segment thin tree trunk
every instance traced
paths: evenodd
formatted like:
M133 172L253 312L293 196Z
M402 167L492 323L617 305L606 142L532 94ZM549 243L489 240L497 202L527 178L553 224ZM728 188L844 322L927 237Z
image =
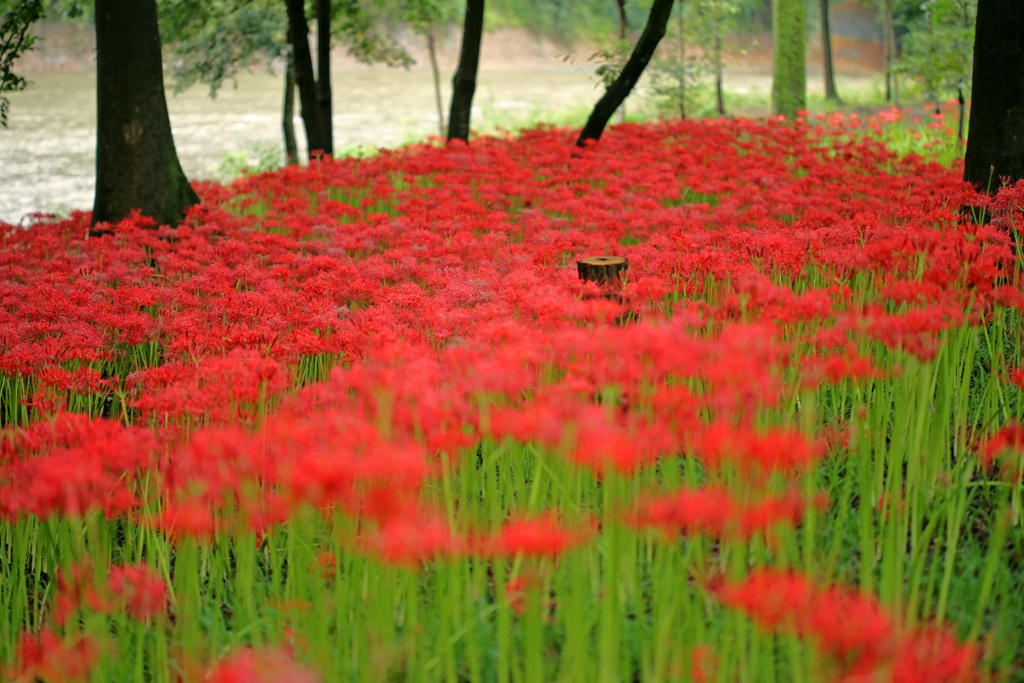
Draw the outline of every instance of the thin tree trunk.
M773 0L773 28L774 62L772 94L774 113L791 118L795 117L796 112L806 108L806 74L805 59L804 0Z
M426 30L426 40L433 78L435 97L438 118L439 136L444 137L446 133L446 128L442 100L440 72L437 59L436 50L436 28L432 26Z
M968 128L964 180L971 183L980 191L995 194L1004 180L1013 183L1024 178L1024 69L1024 42L1019 39L1024 33L1024 12L1020 11L1019 0L979 0L977 8L976 33L973 56L972 105Z
M833 55L831 36L829 0L819 0L821 17L821 29L824 75L825 99L840 102L835 83Z
M685 37L684 33L685 27L685 18L684 14L685 0L680 0L678 8L679 50L679 97L678 102L681 120L686 118L686 106L685 102L686 92L686 64Z
M959 115L958 120L957 143L957 153L956 157L959 158L963 150L964 137L965 119L966 111L965 104L965 100L962 87L958 87L957 91L958 97Z
M288 53L286 65L282 123L287 166L298 163L298 152L294 121L294 113L295 105L294 101L295 81L292 53Z
M610 84L605 93L596 104L575 145L585 147L589 141L599 140L608 121L622 102L630 93L646 67L665 32L671 15L673 0L654 0L644 30L636 44L627 62L617 78Z
M308 155L311 159L326 148L327 142L323 137L323 128L320 122L320 109L316 81L314 74L308 39L309 30L305 15L303 0L285 0L287 10L289 26L288 30L291 37L296 86L299 92L300 111L306 135Z
M155 0L95 0L95 15L97 66L97 123L96 188L90 234L101 234L110 230L97 225L121 220L137 209L162 224L177 225L184 217L188 208L199 203L199 199L182 170L174 145L165 97L161 49Z
M331 5L330 0L316 0L315 7L317 26L317 90L319 109L319 118L322 129L323 151L326 155L333 156L333 118L331 72Z
M627 37L628 27L628 20L625 7L626 5L626 0L616 0L619 12L619 38L620 42L625 41ZM620 123L626 121L626 110L625 101L619 108L619 119Z
M485 0L467 0L459 62L453 81L453 90L449 118L448 141L459 140L468 143L472 104L476 83L482 39Z
M896 107L900 106L899 87L895 67L898 56L896 42L892 0L883 0L883 15L886 63L886 102L892 102Z
M715 79L716 97L716 105L718 116L724 116L725 112L723 86L723 68L721 36L716 34L714 42Z

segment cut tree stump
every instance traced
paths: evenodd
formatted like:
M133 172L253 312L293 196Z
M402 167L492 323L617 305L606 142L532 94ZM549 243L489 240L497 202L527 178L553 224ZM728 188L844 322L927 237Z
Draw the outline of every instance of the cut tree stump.
M581 280L594 282L600 285L611 284L621 279L622 274L628 267L628 262L625 258L616 256L596 256L582 258L577 261L578 271Z
M625 305L624 297L616 290L621 283L622 274L628 269L628 261L624 257L614 256L593 256L577 260L578 273L581 280L593 282L599 285L604 292L600 296L605 299ZM636 318L634 312L629 311L615 318L615 324L620 325Z

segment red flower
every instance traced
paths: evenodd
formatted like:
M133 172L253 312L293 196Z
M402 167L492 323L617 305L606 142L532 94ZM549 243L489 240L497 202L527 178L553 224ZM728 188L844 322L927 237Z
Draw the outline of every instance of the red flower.
M226 659L216 664L204 679L208 683L316 683L321 680L319 676L294 661L286 652L276 649L260 651L249 648L243 648L234 653Z
M23 633L18 645L16 660L17 664L4 671L4 679L17 683L27 683L41 679L54 683L69 683L88 680L100 654L100 647L95 640L87 636L68 642L47 627L36 634Z
M553 513L547 513L538 516L515 519L502 526L498 532L490 537L478 540L476 546L481 553L490 556L513 556L520 554L527 556L556 556L589 541L595 530L593 524L583 524L570 528L564 527Z

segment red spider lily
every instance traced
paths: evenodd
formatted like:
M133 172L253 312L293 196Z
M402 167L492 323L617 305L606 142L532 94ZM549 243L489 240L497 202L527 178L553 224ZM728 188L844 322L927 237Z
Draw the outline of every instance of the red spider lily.
M1006 425L982 443L978 451L980 458L985 469L989 469L998 461L1001 465L1001 476L1008 481L1019 481L1021 474L1024 469L1024 427L1015 421Z
M716 467L724 463L733 464L748 474L765 474L774 471L789 472L793 470L806 470L815 464L823 455L823 449L821 445L808 439L797 431L785 429L772 429L756 431L748 427L733 427L719 422L705 429L699 438L697 448L698 456L710 465Z
M260 651L249 648L243 648L235 652L226 659L213 666L204 679L209 683L279 683L287 681L289 683L316 683L322 679L308 669L297 663L284 651L279 649L271 649Z
M772 569L760 569L739 582L725 582L713 590L724 604L743 611L764 628L785 631L813 638L821 651L834 658L843 681L887 680L896 683L929 680L965 682L974 680L978 654L974 647L960 645L949 635L941 631L928 629L901 633L890 615L873 599L837 586L817 586L803 575Z
M94 420L82 415L59 413L50 420L37 422L26 428L16 430L0 443L0 518L12 519L29 514L45 517L52 513L79 516L98 509L111 519L132 509L138 504L131 486L135 474L151 464L156 441L149 432L136 428L127 428L108 420Z
M123 603L126 611L132 618L142 621L158 616L165 611L168 597L166 584L163 578L153 569L147 565L126 565L111 567L107 582L112 599Z
M17 647L17 664L4 670L4 679L16 683L29 683L40 679L57 683L69 683L89 680L93 668L99 659L101 648L96 640L88 636L81 637L69 642L47 627L36 634L23 633Z
M464 538L452 532L447 521L441 517L428 512L419 511L399 517L393 517L384 522L375 530L365 533L359 540L360 546L384 562L414 568L418 567L422 562L454 556L464 552L466 548L466 542Z
M478 539L474 544L475 550L486 556L502 557L520 555L531 557L556 556L588 542L597 529L592 522L579 524L569 527L564 526L554 513L545 514L514 519L504 525L494 535Z
M79 610L86 609L101 613L106 613L110 611L111 605L107 599L106 591L103 587L95 585L95 572L90 562L72 566L69 570L59 572L57 582L57 591L54 599L53 618L56 624L63 626L72 615Z
M698 489L683 489L660 497L644 496L638 502L634 510L626 516L626 522L637 528L652 527L660 528L666 533L682 531L697 534L705 533L726 538L748 539L755 533L769 531L778 524L796 525L805 514L806 502L801 495L768 496L756 501L747 501L719 488L705 487ZM820 508L826 506L826 499L820 495L813 503Z

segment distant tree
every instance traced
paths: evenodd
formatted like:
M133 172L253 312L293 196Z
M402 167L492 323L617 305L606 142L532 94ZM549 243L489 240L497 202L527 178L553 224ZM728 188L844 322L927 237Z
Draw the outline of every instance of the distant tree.
M0 17L0 127L6 128L9 108L9 101L5 93L21 91L27 86L27 80L13 72L16 60L26 52L32 49L36 38L31 30L32 24L42 16L44 9L42 0L3 0L0 7L4 11Z
M309 41L309 27L305 1L287 0L283 4L278 0L161 0L161 30L168 44L169 65L179 90L199 82L208 85L213 97L224 82L259 64L285 60L285 85L283 125L287 154L295 156L293 116L294 90L298 88L309 150L333 151L333 99L330 84L330 53L333 38L347 46L349 53L362 62L406 66L412 61L391 37L379 34L368 7L354 0L332 3L328 0L315 0L312 5L317 23L317 54L314 60ZM308 63L297 64L303 54L308 55ZM288 32L293 23L299 27L297 31Z
M475 92L484 22L484 0L467 0L461 46L458 66L453 78L453 91L451 101L447 140L469 141L472 101Z
M830 0L819 0L823 61L825 99L839 103L840 99L836 88L831 35L830 16Z
M629 58L614 81L608 86L605 93L596 104L576 142L577 146L584 147L591 141L599 140L608 122L616 110L630 93L650 61L659 43L664 36L672 12L673 0L654 0L651 7L644 29Z
M163 69L156 0L95 0L97 78L97 116L96 191L92 217L92 231L100 223L120 220L136 209L164 224L176 225L182 220L188 208L198 203L199 199L182 170L175 150L164 91Z
M971 91L971 112L964 173L964 180L971 183L981 191L995 193L1003 181L1011 183L1024 179L1024 40L1024 15L1017 0L978 0L976 29L973 53L974 74Z
M896 107L900 106L899 87L896 68L898 57L898 49L896 35L896 25L894 11L894 0L880 0L883 25L883 38L886 79L886 101L893 103Z
M284 61L284 96L282 112L282 126L287 164L296 163L298 154L294 125L294 98L295 82L291 51L281 5L277 0L254 0L241 4L224 0L158 0L161 36L164 44L167 69L176 93L200 83L208 86L211 99L215 97L226 81L236 82L238 75L262 64L272 65L280 60Z
M295 81L299 94L300 112L306 135L308 153L311 158L318 153L329 154L333 152L331 143L333 135L326 130L331 127L331 119L322 120L323 113L321 108L320 93L314 68L309 43L309 28L306 17L304 0L285 0L288 23L288 35L290 39Z
M805 25L805 11L804 0L772 0L772 8L774 56L772 95L774 113L793 118L796 111L806 109Z
M456 10L452 0L404 0L400 16L406 22L420 35L425 39L433 80L435 99L437 111L439 136L445 137L447 128L443 109L440 71L437 58L437 33L439 27L455 18Z
M972 71L972 54L974 46L977 0L928 0L920 5L924 15L911 25L912 30L903 41L903 56L897 70L914 78L921 84L925 100L939 109L940 102L954 96L959 104L958 143L962 144L966 114L965 109L965 93L970 91Z

